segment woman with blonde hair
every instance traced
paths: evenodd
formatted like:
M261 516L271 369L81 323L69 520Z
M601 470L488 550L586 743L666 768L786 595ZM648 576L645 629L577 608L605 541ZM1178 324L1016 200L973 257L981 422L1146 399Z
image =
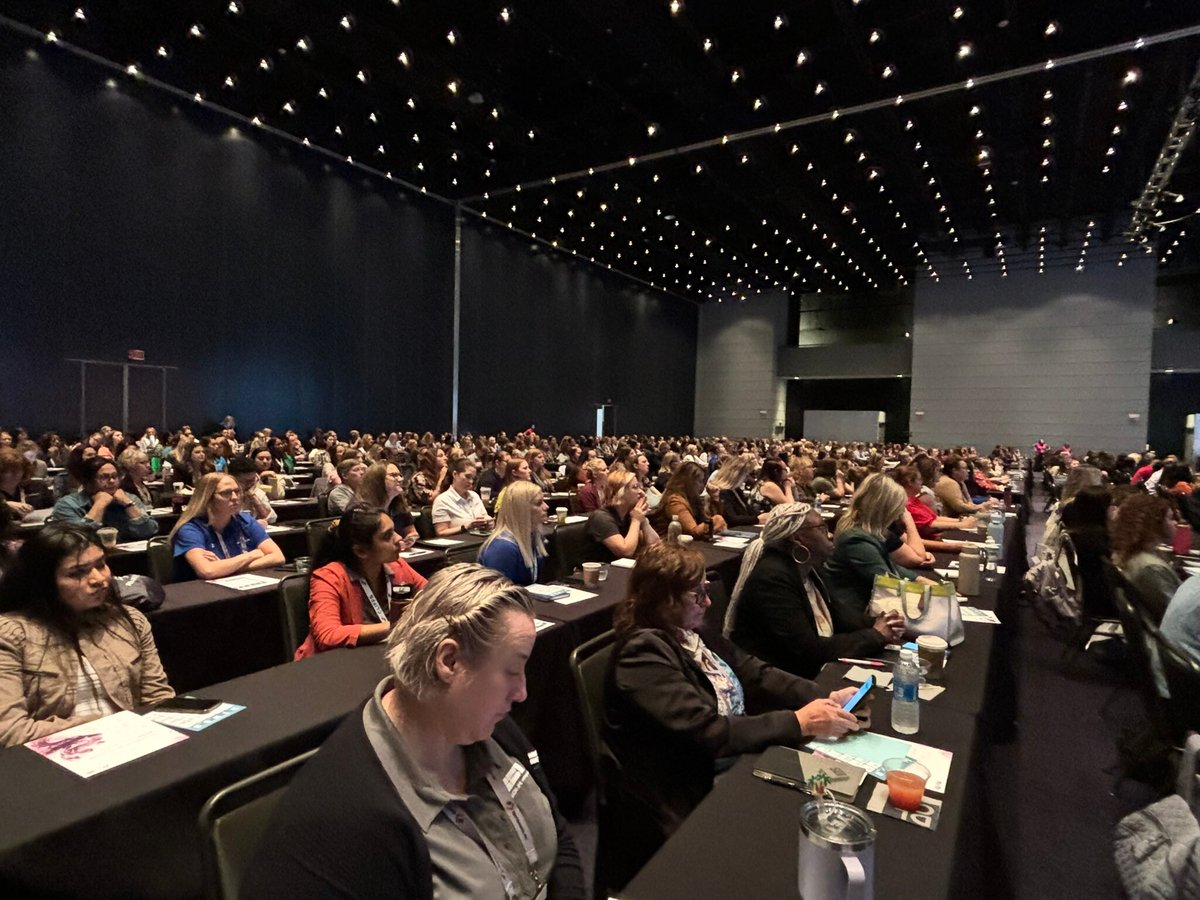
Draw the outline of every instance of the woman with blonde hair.
M584 463L581 470L586 480L585 484L578 490L576 497L581 513L591 513L606 506L611 492L608 487L609 477L609 470L607 464L603 458L598 456Z
M548 510L542 490L530 481L518 481L509 485L505 492L506 501L497 511L495 529L482 546L478 558L479 563L503 574L516 584L527 585L537 581L547 553L540 527L545 520Z
M733 526L761 524L767 520L769 513L756 514L750 508L740 489L755 467L754 459L751 455L729 456L708 483L708 490L717 495L717 506L727 525Z
M616 558L633 558L645 547L657 543L661 540L647 518L648 507L644 493L634 473L622 472L608 476L607 504L589 515L587 530L591 542L584 554L589 561L609 562Z
M250 513L241 511L241 491L235 478L225 473L209 473L201 478L188 505L170 534L175 564L175 581L186 581L196 579L209 580L237 574L242 572L274 567L284 563L284 554Z
M479 565L462 563L438 571L412 601L388 640L386 675L360 712L350 715L295 777L279 803L238 893L243 899L328 896L332 884L346 897L584 898L580 858L533 748L508 713L526 697L525 667L536 639L530 595L497 573Z
M872 625L866 615L876 575L888 575L924 583L934 582L898 565L892 560L890 552L903 542L899 537L890 533L891 526L902 518L907 502L906 492L895 480L878 474L869 476L855 494L847 511L837 525L833 552L825 566L824 577L835 631L854 631Z

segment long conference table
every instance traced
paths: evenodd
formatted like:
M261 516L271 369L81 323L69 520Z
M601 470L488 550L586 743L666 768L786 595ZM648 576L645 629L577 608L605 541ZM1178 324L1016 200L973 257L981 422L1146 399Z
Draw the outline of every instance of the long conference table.
M203 889L196 817L205 799L222 787L320 744L347 715L357 711L385 671L381 645L321 654L214 684L193 693L242 704L247 709L169 748L85 780L22 747L0 750L0 783L6 786L0 812L0 886L15 889L11 896L60 896L178 898L201 896ZM570 676L569 655L577 645L611 627L612 608L625 597L630 570L613 566L593 597L570 605L538 601L536 613L544 623L527 667L528 699L512 712L537 747L551 783L566 807L577 807L594 784L581 713ZM629 896L729 896L711 889L720 882L694 877L715 860L726 858L730 837L747 844L746 868L757 878L774 876L766 893L739 889L746 896L789 896L773 890L787 880L787 857L763 858L770 845L759 831L787 832L794 897L796 815L787 803L803 799L749 777L748 761L735 768L692 817L701 825L711 809L719 818L737 811L720 806L728 800L737 804L761 787L774 791L761 807L749 806L751 829L707 829L712 853L699 844L681 845L680 836L692 833L692 818L629 887ZM923 739L956 752L941 825L936 835L907 836L909 841L936 838L920 876L932 889L958 883L952 878L933 879L933 871L971 843L972 833L964 823L968 791L959 784L975 780L975 742L996 682L993 649L999 629L968 624L968 641L955 651L943 695L922 707ZM736 571L741 552L697 543L709 567L725 579ZM1008 577L987 582L976 602L982 608L1003 609ZM891 824L916 831L913 826L882 822L877 857L881 879L896 846L888 837ZM1008 556L1024 558L1022 520L1009 519ZM875 701L875 727L886 727L886 702ZM839 687L841 672L828 665L820 677ZM672 895L660 880L694 889ZM686 870L676 869L672 854L689 856ZM245 594L225 601L236 608L250 600ZM933 890L928 896L953 896L949 890Z

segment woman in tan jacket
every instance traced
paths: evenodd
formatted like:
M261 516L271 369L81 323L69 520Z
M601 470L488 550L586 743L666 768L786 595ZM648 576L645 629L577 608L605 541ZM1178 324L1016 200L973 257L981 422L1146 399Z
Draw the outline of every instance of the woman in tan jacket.
M663 491L662 500L651 516L651 524L660 536L666 535L673 517L678 516L684 534L697 538L710 538L715 534L726 530L726 522L718 510L715 515L709 507L716 502L708 497L706 491L706 473L702 466L693 462L685 462L668 481Z
M52 524L27 540L0 585L0 746L18 745L121 710L129 710L175 696L158 657L148 621L139 611L123 606L116 595L101 544L92 530L68 524Z

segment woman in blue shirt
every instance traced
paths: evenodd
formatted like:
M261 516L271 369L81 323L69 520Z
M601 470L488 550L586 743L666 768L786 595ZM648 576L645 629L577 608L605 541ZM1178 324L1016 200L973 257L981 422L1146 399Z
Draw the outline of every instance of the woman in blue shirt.
M208 580L234 575L247 571L274 567L284 562L284 554L250 513L240 512L241 493L236 480L228 474L210 473L200 479L192 498L170 536L175 560L175 581L185 581L197 578Z
M514 481L505 490L505 504L498 510L495 530L482 547L478 557L479 564L500 572L518 585L528 585L536 582L547 553L540 529L548 510L542 490L530 481Z

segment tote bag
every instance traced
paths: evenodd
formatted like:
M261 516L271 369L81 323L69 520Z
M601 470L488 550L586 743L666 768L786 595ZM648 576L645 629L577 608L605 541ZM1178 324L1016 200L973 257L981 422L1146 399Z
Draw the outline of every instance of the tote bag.
M896 611L904 614L907 635L912 638L924 635L942 637L951 647L960 644L965 636L959 603L952 584L944 583L933 585L921 584L889 575L876 575L867 614L873 618L883 613Z

